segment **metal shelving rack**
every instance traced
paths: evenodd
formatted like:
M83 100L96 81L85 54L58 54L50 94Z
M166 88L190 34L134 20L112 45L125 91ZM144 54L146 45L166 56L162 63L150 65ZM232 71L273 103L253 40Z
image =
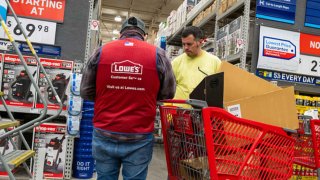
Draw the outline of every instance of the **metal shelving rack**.
M177 31L168 37L167 38L167 43L168 45L172 45L181 46L181 34L183 29L187 26L193 25L192 24L192 22L196 17L201 12L210 6L214 1L215 0L209 0L202 5L193 15L186 19L186 20L179 28ZM214 13L205 18L200 22L195 26L202 28L210 21L216 17L216 13ZM216 8L217 10L217 5Z
M250 7L251 1L249 0L239 0L228 9L226 11L219 15L217 15L215 27L215 33L216 35L220 27L227 24L223 22L230 16L234 13L238 11L243 9L242 28L241 38L243 41L244 46L243 47L241 51L237 54L231 55L228 56L225 60L231 63L237 62L240 61L240 68L245 69L246 69L247 60L247 56L249 47L249 43L253 41L249 42L249 38L250 18ZM217 8L219 9L221 5L221 0L217 0L218 7ZM215 44L215 51L217 48L217 44Z

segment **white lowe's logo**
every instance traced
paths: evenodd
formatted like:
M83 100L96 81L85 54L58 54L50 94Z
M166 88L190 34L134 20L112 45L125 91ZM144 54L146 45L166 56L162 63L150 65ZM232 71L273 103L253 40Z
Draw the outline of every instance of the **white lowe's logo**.
M143 66L139 64L133 62L129 60L124 60L126 61L116 62L112 63L111 66L111 72L114 73L118 73L135 74L139 74L141 75L143 70Z

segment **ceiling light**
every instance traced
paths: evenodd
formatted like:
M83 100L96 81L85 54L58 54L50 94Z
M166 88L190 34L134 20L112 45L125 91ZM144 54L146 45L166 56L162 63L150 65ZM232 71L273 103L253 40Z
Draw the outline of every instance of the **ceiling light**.
M119 34L119 31L115 29L114 29L112 33L115 35Z
M121 22L122 20L122 19L119 15L117 16L113 19L117 22Z

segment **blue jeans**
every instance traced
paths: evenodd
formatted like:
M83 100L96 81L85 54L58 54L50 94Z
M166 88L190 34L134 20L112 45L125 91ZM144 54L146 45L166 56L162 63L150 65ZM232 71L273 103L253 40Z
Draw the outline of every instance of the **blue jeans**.
M93 133L93 139L92 146L93 156L96 161L97 180L117 180L119 176L120 167L123 166L122 171L123 179L126 180L132 179L139 180L145 180L147 176L148 166L152 158L153 148L153 135L151 134L147 136L147 138L133 142L128 142L116 140L102 135L94 130Z

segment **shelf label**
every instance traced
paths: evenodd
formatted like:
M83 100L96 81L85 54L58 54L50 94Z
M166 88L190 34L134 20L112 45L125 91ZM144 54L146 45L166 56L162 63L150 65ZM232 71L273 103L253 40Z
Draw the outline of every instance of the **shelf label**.
M282 72L271 71L267 70L263 70L259 69L256 73L259 77L269 80L280 81L284 81L289 82L306 84L311 85L315 85L320 86L320 79L319 77L315 77L302 75L288 73Z
M295 20L296 4L296 0L258 0L257 2L256 13L256 17L258 18L287 23L292 24L294 24Z

